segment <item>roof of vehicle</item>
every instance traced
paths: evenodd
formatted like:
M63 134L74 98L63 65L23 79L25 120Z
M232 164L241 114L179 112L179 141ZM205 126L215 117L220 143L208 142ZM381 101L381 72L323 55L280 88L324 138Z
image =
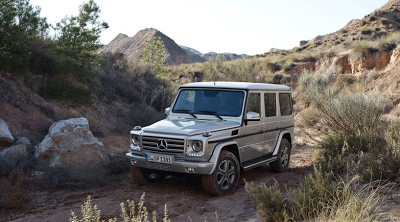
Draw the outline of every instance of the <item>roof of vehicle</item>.
M287 86L283 85L273 84L257 83L243 82L194 82L196 83L191 83L183 85L179 88L214 88L235 89L241 89L260 90L264 90L283 91L289 91L291 88Z

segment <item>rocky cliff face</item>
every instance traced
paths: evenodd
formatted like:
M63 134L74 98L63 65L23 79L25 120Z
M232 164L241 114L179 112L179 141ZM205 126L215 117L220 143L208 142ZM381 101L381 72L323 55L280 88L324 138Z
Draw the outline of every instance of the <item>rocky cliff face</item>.
M103 52L108 53L120 53L129 61L138 61L142 55L142 51L146 44L146 40L147 40L153 37L161 37L162 40L166 49L165 58L166 56L166 65L178 65L184 63L191 63L192 61L188 54L180 47L173 40L156 29L149 28L139 31L134 37L129 37L123 34L120 34L113 39L108 45L103 48Z

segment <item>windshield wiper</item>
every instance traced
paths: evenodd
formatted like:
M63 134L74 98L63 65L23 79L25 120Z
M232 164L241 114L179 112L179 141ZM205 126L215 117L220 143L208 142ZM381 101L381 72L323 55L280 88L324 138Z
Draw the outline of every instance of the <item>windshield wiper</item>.
M190 112L192 110L184 109L175 109L177 110L173 110L173 112L180 113L185 113L190 115L194 117L195 118L197 118L197 116Z
M199 111L197 112L202 113L216 116L218 118L221 120L223 120L223 119L219 114L218 116L217 112L213 111L201 110L203 111Z

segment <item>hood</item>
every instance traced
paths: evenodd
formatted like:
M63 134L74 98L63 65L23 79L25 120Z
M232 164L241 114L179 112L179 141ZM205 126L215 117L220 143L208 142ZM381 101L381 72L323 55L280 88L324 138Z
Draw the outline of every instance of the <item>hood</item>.
M183 135L190 136L203 133L207 131L210 132L222 130L241 126L240 123L232 121L220 120L211 120L189 119L175 119L171 120L165 119L143 128L143 133L158 133L174 135Z

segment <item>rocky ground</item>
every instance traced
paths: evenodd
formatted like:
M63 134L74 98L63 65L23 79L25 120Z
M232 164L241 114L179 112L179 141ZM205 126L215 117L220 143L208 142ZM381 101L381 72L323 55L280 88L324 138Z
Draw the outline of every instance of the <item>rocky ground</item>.
M167 204L170 218L175 221L217 221L259 221L256 210L244 188L244 180L272 185L275 179L283 186L296 187L303 178L312 171L312 150L311 146L302 145L292 151L292 157L289 172L274 174L267 165L243 173L237 190L233 194L217 197L211 196L203 191L199 177L170 177L162 182L145 186L139 186L133 183L128 172L121 175L124 179L111 183L106 186L98 188L66 189L53 192L33 190L30 193L32 200L20 209L7 212L0 212L0 221L67 221L70 216L72 210L80 216L80 207L90 194L93 199L93 204L97 204L104 219L118 217L120 210L120 203L129 199L138 202L141 195L146 193L145 204L150 211L156 210L160 215L163 211L164 204Z

